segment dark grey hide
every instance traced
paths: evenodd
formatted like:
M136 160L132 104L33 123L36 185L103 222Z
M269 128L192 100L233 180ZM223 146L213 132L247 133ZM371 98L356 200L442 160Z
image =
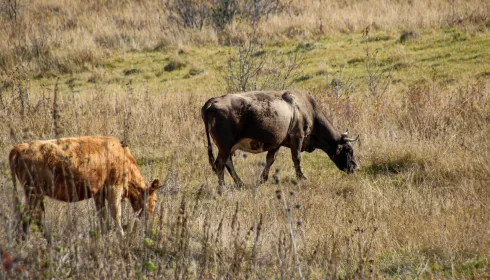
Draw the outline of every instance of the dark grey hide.
M242 186L242 182L235 171L231 157L236 150L240 150L252 153L267 152L266 164L261 176L261 182L267 181L269 171L281 146L290 148L295 169L298 179L305 179L300 167L301 151L311 152L318 148L326 152L339 169L348 173L354 172L357 167L352 147L349 142L358 140L349 138L346 133L340 134L335 130L321 111L313 97L296 91L257 91L226 95L209 99L202 108L202 116L205 126L208 144L208 152L210 164L218 176L220 186L224 185L224 168L225 166L237 185ZM214 158L210 138L210 134L219 150L216 160Z

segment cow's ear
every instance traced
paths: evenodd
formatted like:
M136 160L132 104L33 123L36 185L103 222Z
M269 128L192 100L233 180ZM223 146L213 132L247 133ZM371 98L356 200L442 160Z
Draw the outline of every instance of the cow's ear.
M342 150L343 146L342 145L338 145L336 152L336 154L334 155L338 156Z
M157 190L161 187L163 186L161 184L160 186L160 181L159 179L155 179L152 183L150 187L150 192L153 192Z

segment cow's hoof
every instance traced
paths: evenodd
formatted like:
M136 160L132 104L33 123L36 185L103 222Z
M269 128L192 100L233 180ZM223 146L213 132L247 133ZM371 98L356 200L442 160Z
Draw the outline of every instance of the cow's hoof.
M268 178L266 177L261 177L259 181L259 184L263 184L267 182L268 180Z
M241 190L245 188L246 186L243 182L239 182L235 184L236 188L236 189Z
M301 183L303 183L309 180L302 174L300 175L298 175L297 178Z

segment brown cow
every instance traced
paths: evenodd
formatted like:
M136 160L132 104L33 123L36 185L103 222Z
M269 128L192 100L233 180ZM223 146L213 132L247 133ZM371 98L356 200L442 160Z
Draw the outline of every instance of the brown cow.
M244 185L234 170L231 155L237 150L255 153L267 152L266 164L261 176L261 182L267 181L269 170L276 157L277 152L281 146L290 147L296 174L299 179L305 179L300 167L301 151L311 152L318 148L325 151L339 169L348 173L352 173L358 168L354 156L352 146L348 143L358 140L347 137L347 132L341 134L336 131L321 111L313 97L299 92L291 91L258 91L226 95L209 99L202 108L202 116L207 136L209 161L213 169L218 174L220 189L224 182L224 166L233 178L236 185ZM215 162L214 158L209 133L220 151Z
M150 186L146 186L135 160L128 149L117 138L98 136L82 136L84 137L65 138L41 141L36 141L15 145L8 156L14 185L16 189L16 177L24 189L27 202L27 215L24 219L23 229L26 234L31 220L36 220L40 225L44 207L43 200L44 196L67 202L74 202L94 197L96 208L99 215L102 228L105 220L105 200L108 200L110 212L121 234L124 235L121 223L121 200L129 199L134 211L143 214L146 200L146 209L149 214L153 213L157 195L156 191L159 187L159 179L154 180Z

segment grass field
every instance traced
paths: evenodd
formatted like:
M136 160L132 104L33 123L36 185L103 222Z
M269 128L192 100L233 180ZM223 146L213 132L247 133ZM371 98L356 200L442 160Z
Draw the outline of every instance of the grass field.
M490 21L471 21L466 16L457 24L447 24L448 1L422 1L414 10L420 18L396 16L410 2L384 3L379 11L385 18L373 24L367 38L362 32L373 13L372 1L333 1L327 6L333 19L325 20L323 32L314 31L319 26L305 19L324 10L305 0L294 2L292 9L305 9L288 21L277 15L260 24L269 24L270 30L259 27L264 53L271 57L296 54L303 58L291 87L313 94L336 128L362 137L354 146L361 170L352 176L341 173L323 152L303 153L302 166L308 181L297 184L289 149L281 149L271 171L280 181L257 185L265 156L237 153L234 160L237 171L247 186L240 190L234 188L230 177L226 175L227 186L222 196L217 195L217 179L208 163L205 136L199 109L208 98L228 93L222 76L227 75L226 62L236 54L236 48L219 42L218 36L209 26L201 30L182 30L180 39L170 34L164 47L155 48L159 40L150 36L155 19L149 19L139 38L131 37L135 46L102 47L80 42L96 33L119 34L124 27L107 24L89 31L89 22L97 22L115 8L100 9L87 5L85 11L74 15L81 38L48 44L50 55L22 61L0 44L3 83L0 93L0 185L5 195L0 205L0 250L22 259L23 272L0 270L0 278L145 279L271 279L460 278L481 279L490 277L490 31ZM110 135L126 140L146 179L160 178L165 183L160 192L155 217L146 224L135 217L128 203L123 206L125 238L120 238L115 231L101 235L92 200L69 204L46 199L45 228L31 227L31 234L26 241L18 240L19 221L15 220L15 208L7 156L12 145L32 140L78 135ZM48 26L62 25L57 1L41 1L49 13L41 22ZM459 15L473 9L488 16L488 3L470 0L466 6L456 1ZM131 10L136 23L140 18L141 5L127 2L117 10L121 19ZM288 37L279 27L281 21L305 31ZM72 46L86 47L88 60L74 59L80 55ZM342 16L351 18L350 24L332 21ZM64 8L74 12L79 4L75 1ZM382 74L377 81L366 65ZM63 29L60 34L73 39L75 34ZM24 26L29 33L38 26ZM381 86L373 92L370 82ZM146 9L156 9L152 1ZM353 9L342 8L341 2Z

